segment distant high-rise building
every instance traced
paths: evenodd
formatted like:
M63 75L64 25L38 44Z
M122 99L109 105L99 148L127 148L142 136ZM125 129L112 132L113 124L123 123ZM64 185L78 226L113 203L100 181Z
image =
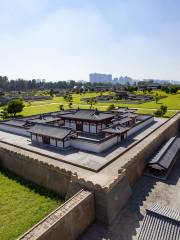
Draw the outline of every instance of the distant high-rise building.
M96 73L93 73L89 74L89 79L91 83L99 82L103 83L104 82L111 82L112 80L112 74L106 74Z
M134 83L134 80L131 78L126 76L124 77L120 76L122 77L119 77L119 83L123 85L125 85L129 84L130 85Z
M118 83L118 79L119 81L118 77L115 77L113 80L114 83Z

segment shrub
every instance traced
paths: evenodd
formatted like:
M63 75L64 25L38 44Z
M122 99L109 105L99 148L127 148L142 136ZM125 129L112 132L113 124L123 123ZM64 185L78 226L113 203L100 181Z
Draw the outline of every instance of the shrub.
M108 110L112 110L115 109L115 105L113 104L112 104L108 106Z
M158 117L162 117L166 114L167 110L167 106L165 105L161 105L160 109L156 110L154 113L155 116Z

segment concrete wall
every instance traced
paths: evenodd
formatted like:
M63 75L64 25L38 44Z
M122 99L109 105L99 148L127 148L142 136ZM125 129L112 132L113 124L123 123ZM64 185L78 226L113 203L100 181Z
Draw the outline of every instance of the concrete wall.
M151 118L150 118L142 122L138 123L136 123L137 125L131 128L127 133L127 137L128 137L144 127L149 125L150 124L154 121L154 117L153 117Z
M97 220L98 220L106 225L110 225L114 220L116 218L120 211L125 205L130 197L132 193L132 191L127 178L125 171L123 172L125 173L121 173L121 176L115 180L115 181L108 190L109 191L95 191L95 196L96 216Z
M72 139L71 142L71 146L78 149L89 151L97 153L99 153L109 148L117 143L117 136L111 138L106 141L99 143L97 142L87 141L83 139L84 140L78 139Z
M41 240L73 240L77 239L88 226L94 221L95 217L94 202L94 198L92 193L83 190L79 192L57 209L40 222L30 230L18 239L21 240L32 240L36 239Z
M34 134L32 134L32 141L36 141L36 135Z
M51 138L50 139L50 145L55 146L56 146L56 140Z
M9 149L1 147L0 145L0 167L7 169L13 172L22 177L48 189L65 196L68 191L71 177L71 175L59 170L59 171L49 165L44 164L37 160L31 157L28 157L28 155L24 155L21 151L16 152L16 150L13 151Z
M75 121L73 121L65 120L65 127L71 128L75 130L76 130L76 125Z
M0 126L0 130L7 132L14 133L19 135L26 136L30 137L30 133L26 131L28 130L25 129L20 127L16 127L8 125L1 123Z
M37 136L37 142L39 143L43 143L42 136Z
M146 165L148 160L153 157L155 152L168 140L179 132L180 128L180 113L174 117L166 122L163 126L160 127L154 132L147 137L145 138L149 140L141 141L134 148L130 149L129 153L132 157L127 162L124 167L126 170L126 174L128 178L128 180L131 186L133 186L137 180L142 174Z

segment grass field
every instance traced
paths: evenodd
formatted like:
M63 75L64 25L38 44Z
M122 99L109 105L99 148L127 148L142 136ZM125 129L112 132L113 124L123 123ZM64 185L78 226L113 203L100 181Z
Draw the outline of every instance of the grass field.
M43 218L62 203L62 200L56 195L51 193L46 190L34 185L31 183L24 181L20 178L11 173L1 170L0 173L0 239L4 240L8 240L15 239L26 231Z
M125 104L120 101L114 101L113 104L117 107L123 107L136 108L138 113L147 114L153 114L155 110L159 108L162 104L167 105L168 109L168 111L165 116L166 117L170 117L174 115L179 109L180 111L180 92L176 94L167 94L161 91L154 91L151 94L155 95L158 92L158 94L162 96L166 96L166 98L160 99L158 103L154 101L149 102L140 104ZM23 111L20 115L26 116L44 113L56 111L60 110L59 109L59 104L63 104L65 109L69 108L68 106L68 102L65 101L63 97L54 97L53 100L39 101L35 101L30 104L30 106L27 102ZM83 94L73 94L73 103L72 108L79 108L77 107L89 109L90 105L85 102L81 101L81 98L92 97L94 97L101 94L99 93L87 93ZM92 107L100 109L101 110L107 110L108 106L113 103L105 102L98 102ZM105 95L112 93L110 92L106 92L102 94ZM142 94L142 92L137 92L138 94Z
M174 115L179 109L180 111L180 92L177 94L166 94L162 91L158 91L159 95L163 95L167 97L162 99L157 103L154 101L141 104L125 104L120 102L122 101L116 101L115 100L114 105L118 107L122 107L137 108L137 112L147 114L149 113L151 114L163 104L167 105L168 109L169 110L165 116L166 117L170 117ZM58 111L60 106L58 105L63 104L65 109L68 108L68 104L64 99L63 97L54 97L53 100L44 101L32 102L31 105L26 104L26 106L23 111L22 114L24 116L32 115L36 114L49 112L54 111ZM73 103L72 107L75 108L79 107L81 108L85 108L89 109L90 105L89 105L85 102L83 102L79 99L83 98L88 97L94 97L100 94L98 93L88 93L84 94L73 94ZM97 108L100 110L107 110L108 106L113 103L103 102L99 103L99 102L92 107ZM103 93L103 95L111 93L109 92L105 92L107 93ZM151 94L155 94L157 91L155 91Z

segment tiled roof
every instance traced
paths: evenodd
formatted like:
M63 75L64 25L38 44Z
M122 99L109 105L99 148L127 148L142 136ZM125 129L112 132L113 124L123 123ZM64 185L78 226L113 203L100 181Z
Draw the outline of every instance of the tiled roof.
M123 118L119 120L118 119L118 124L121 124L131 121L132 119L128 117L125 117Z
M21 120L10 120L3 123L5 124L17 127L22 127L27 123L25 121Z
M61 117L61 118L65 118L81 120L90 120L97 121L109 119L114 117L114 115L112 114L105 113L94 110L78 110L72 113L70 113L66 115L66 114L62 116Z
M108 133L113 133L120 134L128 131L129 129L130 128L119 126L121 125L117 125L109 128L107 128L101 131Z
M165 169L168 169L170 166L173 160L180 148L180 138L178 137L173 137L166 142L166 143L160 150L156 155L148 164L148 165L153 166L155 164L157 164Z
M171 209L166 207L162 207L157 204L150 209L147 209L145 217L143 221L143 224L139 235L138 240L179 240L180 238L180 212Z
M45 116L42 115L42 117L33 119L32 120L28 120L28 122L37 123L46 123L56 121L60 119L59 117Z
M52 126L50 125L41 124L38 124L34 125L34 126L30 128L29 132L32 133L41 135L46 136L53 137L51 138L63 139L73 131L70 129L59 127Z

